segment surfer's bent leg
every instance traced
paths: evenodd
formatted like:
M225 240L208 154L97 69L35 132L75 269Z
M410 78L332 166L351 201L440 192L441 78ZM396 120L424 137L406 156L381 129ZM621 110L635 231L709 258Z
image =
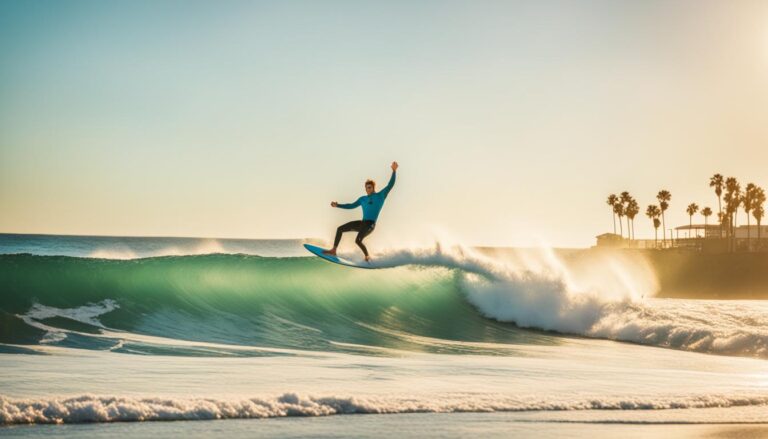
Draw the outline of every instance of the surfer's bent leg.
M363 225L363 221L358 220L356 221L352 221L342 225L338 227L335 237L333 248L337 248L340 242L343 233L351 231L359 231Z
M355 242L362 250L365 256L368 258L369 254L366 247L363 243L363 239L369 235L373 231L375 227L375 222L368 220L364 220L359 223L361 223L361 227L356 238Z

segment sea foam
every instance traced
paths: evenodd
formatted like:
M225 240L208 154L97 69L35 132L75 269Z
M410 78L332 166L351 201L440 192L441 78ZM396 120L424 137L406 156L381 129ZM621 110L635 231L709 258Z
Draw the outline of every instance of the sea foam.
M44 424L189 420L239 419L285 417L308 417L353 414L489 412L532 411L636 410L654 410L759 406L768 405L768 397L759 395L700 395L677 397L598 398L546 399L482 394L437 395L430 397L381 397L315 396L286 393L278 396L228 400L205 398L184 399L176 398L146 398L84 395L66 398L13 399L0 396L0 425L25 424Z

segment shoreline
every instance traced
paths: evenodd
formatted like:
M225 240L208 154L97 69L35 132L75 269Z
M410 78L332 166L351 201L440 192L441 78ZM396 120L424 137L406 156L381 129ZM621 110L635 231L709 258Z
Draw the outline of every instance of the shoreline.
M569 419L568 415L529 413L496 412L492 413L422 413L371 415L357 415L299 418L242 419L228 420L149 422L46 425L37 424L0 427L3 435L9 437L36 437L48 435L64 438L92 437L96 438L166 436L208 437L212 434L236 438L243 437L252 438L286 436L292 437L345 438L361 437L388 438L395 432L402 437L427 437L456 438L471 436L502 438L513 436L533 436L545 438L567 437L580 438L608 437L643 438L647 437L674 438L719 437L729 438L760 437L768 432L768 424L759 419L748 419L731 422L683 422L673 416L666 420L656 420L644 413L636 420L618 421L615 412L596 413L598 419ZM425 425L429 425L429 431L425 431Z

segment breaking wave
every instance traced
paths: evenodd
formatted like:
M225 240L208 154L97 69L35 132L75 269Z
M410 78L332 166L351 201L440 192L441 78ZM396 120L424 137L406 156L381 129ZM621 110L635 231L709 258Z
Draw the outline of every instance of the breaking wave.
M383 270L356 270L329 264L317 258L282 258L224 254L158 257L123 260L54 256L0 255L0 322L5 329L0 336L0 343L12 345L54 344L69 347L144 354L201 355L274 355L280 349L361 352L368 354L382 349L506 355L505 346L517 344L558 344L558 333L615 340L715 354L768 357L768 307L759 303L661 300L651 298L657 286L652 272L642 261L610 256L584 263L565 261L546 251L506 255L483 254L459 248L439 248L391 251L380 256L376 262ZM183 348L130 339L130 333L184 342Z

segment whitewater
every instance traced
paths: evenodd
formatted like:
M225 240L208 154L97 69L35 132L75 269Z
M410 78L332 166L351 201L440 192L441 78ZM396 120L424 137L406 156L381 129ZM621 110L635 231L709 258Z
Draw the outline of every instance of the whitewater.
M375 260L380 270L359 270L336 266L301 252L301 241L204 240L165 238L26 237L0 236L0 425L303 417L357 414L442 414L506 413L505 422L673 423L756 422L768 421L768 306L756 301L677 300L654 298L658 285L649 264L630 254L602 254L574 258L552 249L480 250L448 244L381 251Z

